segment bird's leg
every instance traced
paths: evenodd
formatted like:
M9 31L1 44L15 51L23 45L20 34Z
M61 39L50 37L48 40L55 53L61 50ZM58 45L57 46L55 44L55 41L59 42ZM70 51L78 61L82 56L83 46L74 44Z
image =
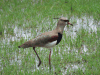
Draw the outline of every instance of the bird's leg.
M33 49L35 52L39 60L38 68L40 66L41 62L41 61L35 49L35 47L33 47Z
M51 50L50 48L49 59L49 63L50 69L51 71L51 60L50 62L51 58Z

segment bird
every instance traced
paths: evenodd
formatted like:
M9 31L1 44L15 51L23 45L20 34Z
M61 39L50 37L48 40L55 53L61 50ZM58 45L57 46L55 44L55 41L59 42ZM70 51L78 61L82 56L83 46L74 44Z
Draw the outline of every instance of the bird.
M57 25L57 26L54 30L47 32L45 32L35 37L35 38L28 41L17 47L20 48L26 48L33 47L33 49L37 56L39 60L38 68L41 64L41 60L38 54L35 49L37 47L44 47L49 49L50 50L49 57L49 65L51 70L51 48L59 44L62 38L63 33L64 29L65 26L68 25L72 25L73 26L73 24L71 24L67 18L66 17L63 17L59 18Z

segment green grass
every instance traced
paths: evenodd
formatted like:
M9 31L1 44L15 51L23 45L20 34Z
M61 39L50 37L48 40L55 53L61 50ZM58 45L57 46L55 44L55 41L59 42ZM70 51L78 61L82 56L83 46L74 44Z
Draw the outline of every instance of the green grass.
M7 44L1 44L2 48L1 46L0 54L2 59L1 59L3 70L2 69L1 74L5 74L3 75L10 74L37 74L37 75L42 73L42 74L46 75L44 74L54 74L56 71L56 74L60 74L64 73L60 70L64 70L65 67L72 64L78 64L82 65L83 64L85 68L85 72L83 72L81 68L77 70L73 71L69 71L68 74L83 74L83 73L87 75L88 74L98 74L100 73L99 70L100 69L99 66L100 58L99 60L100 53L99 48L100 50L100 39L99 42L98 39L99 39L100 35L99 36L100 32L97 32L97 34L93 33L92 34L88 34L86 30L85 32L82 28L82 30L80 30L80 32L78 36L80 36L82 37L77 37L77 38L72 40L73 42L71 45L70 37L66 38L69 40L66 40L69 46L70 48L71 46L71 51L69 54L68 51L63 52L64 49L66 48L67 51L66 45L62 47L60 46L64 44L63 41L62 39L62 41L59 45L59 47L58 46L54 48L53 49L53 54L51 58L52 63L52 67L56 67L55 68L54 72L52 68L51 73L47 72L49 71L47 67L49 66L48 63L49 63L48 60L49 51L46 49L44 47L42 51L38 50L41 48L36 48L37 51L42 61L42 65L41 65L39 70L36 69L37 68L33 66L36 65L36 61L35 60L36 56L33 50L32 49L32 48L27 49L23 50L24 49L18 49L17 47L19 43L15 41L10 43L9 45ZM88 37L88 40L92 42L91 43L87 43L87 41L83 41L85 42L83 43L82 44L85 44L88 48L89 49L86 53L82 53L82 48L81 50L82 45L81 44L77 39L81 38L82 42L86 37ZM82 36L81 33L83 30L85 34L83 38ZM78 53L75 52L77 51L72 51L74 48L78 50ZM21 60L21 65L19 65L18 61ZM35 69L36 70L35 72L33 71L34 72L31 71ZM98 37L95 37L95 35L98 35ZM60 47L60 55L59 53L59 49ZM95 40L95 42L93 41L90 40ZM13 63L10 62L13 60ZM44 56L45 51L46 53ZM97 42L98 41L98 45L97 43L96 45ZM89 54L89 55L87 54L88 52ZM93 35L92 37L90 36ZM62 55L63 57L60 56ZM78 56L79 58L76 57ZM55 50L56 48L56 52ZM42 68L43 66L43 70ZM65 39L65 36L64 37ZM77 44L79 45L76 45Z
M89 31L82 28L77 32L76 38L72 39L70 35L68 37L64 31L63 38L63 39L58 46L54 47L52 51L53 51L53 53L51 57L51 62L52 66L51 73L48 68L49 66L49 50L45 48L36 48L37 52L39 55L42 61L42 63L38 70L36 66L38 63L36 61L37 58L35 53L32 48L22 49L18 49L18 46L28 40L26 39L21 37L17 38L21 40L17 40L11 41L8 43L8 39L5 38L11 38L7 35L11 35L11 37L12 37L16 35L14 32L14 30L15 26L16 26L21 29L26 30L30 30L33 35L34 33L34 36L30 37L30 39L34 38L37 34L36 29L41 32L43 32L54 29L55 28L53 28L57 21L57 20L52 19L54 18L64 16L70 18L73 16L79 17L80 18L85 15L86 16L93 16L94 20L98 22L100 19L100 8L99 10L100 5L100 1L98 0L64 0L60 1L56 0L41 0L37 1L31 0L9 0L11 1L0 0L0 74L3 75L50 75L61 75L67 71L66 74L68 75L72 74L73 75L92 75L90 74L96 75L100 74L100 63L99 65L100 59L99 60L100 54L100 27L97 28L97 32L96 33L94 32L89 33ZM72 65L79 65L81 66L77 68L79 69L73 69ZM84 44L88 50L85 53L84 48ZM74 19L76 20L72 21L74 23L78 19ZM5 42L5 44L3 40L4 38L6 39ZM3 32L6 31L5 33Z

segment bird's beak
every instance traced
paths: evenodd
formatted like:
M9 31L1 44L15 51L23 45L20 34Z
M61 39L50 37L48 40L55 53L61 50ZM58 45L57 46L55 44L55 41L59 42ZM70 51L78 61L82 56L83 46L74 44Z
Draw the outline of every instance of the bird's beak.
M72 26L74 25L69 22L67 22L67 25L72 25Z

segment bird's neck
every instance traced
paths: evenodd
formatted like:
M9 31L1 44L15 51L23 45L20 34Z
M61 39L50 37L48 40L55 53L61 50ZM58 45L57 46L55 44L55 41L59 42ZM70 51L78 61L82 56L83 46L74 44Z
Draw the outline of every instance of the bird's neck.
M62 34L63 34L63 31L66 24L65 23L61 23L59 24L58 22L56 29L56 30Z

